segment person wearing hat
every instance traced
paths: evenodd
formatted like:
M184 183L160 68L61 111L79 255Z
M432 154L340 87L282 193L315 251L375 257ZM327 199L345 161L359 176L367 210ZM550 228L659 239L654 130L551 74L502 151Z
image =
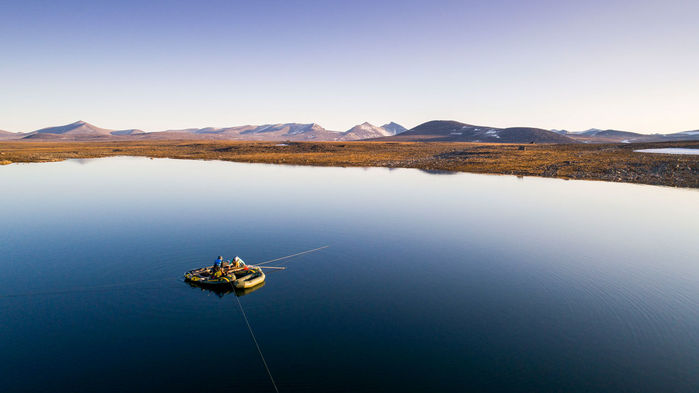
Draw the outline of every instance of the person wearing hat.
M232 264L233 266L237 268L245 267L245 264L242 259L241 259L237 256L233 259Z

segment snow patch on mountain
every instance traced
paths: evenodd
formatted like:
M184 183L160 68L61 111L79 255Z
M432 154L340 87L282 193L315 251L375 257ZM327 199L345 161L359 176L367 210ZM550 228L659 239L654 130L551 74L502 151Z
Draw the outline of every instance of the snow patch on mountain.
M352 128L344 133L339 139L340 140L347 141L377 138L394 135L389 131L381 127L375 126L367 122L366 122Z
M384 125L379 128L382 128L390 133L390 135L396 135L404 132L408 130L407 129L401 125L394 122L390 122L390 123Z

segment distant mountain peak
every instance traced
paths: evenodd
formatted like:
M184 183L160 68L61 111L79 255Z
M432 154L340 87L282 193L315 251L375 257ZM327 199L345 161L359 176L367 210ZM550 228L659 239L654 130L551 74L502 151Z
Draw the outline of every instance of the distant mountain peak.
M81 120L70 124L61 126L49 127L40 129L36 131L36 133L45 134L79 134L84 135L89 134L100 135L109 134L112 130L103 129L90 124Z
M78 120L68 125L68 126L72 126L77 127L84 126L98 128L100 127L97 127L92 124L82 120Z
M407 129L401 125L397 123L393 122L389 122L391 123L385 124L384 125L380 127L386 130L392 135L396 135L404 132L408 130Z
M363 123L353 127L349 130L343 133L343 135L339 138L346 141L368 139L378 138L393 135L391 132L381 127L375 126L368 122Z
M581 133L581 134L590 135L596 135L603 131L602 129L595 128L591 128L582 132Z
M483 126L479 126L448 120L436 120L423 123L399 135L386 138L381 140L425 141L444 142L516 143L570 143L575 141L569 138L547 130L525 127L498 128Z
M142 130L135 129L119 130L106 129L95 126L82 120L77 121L66 125L43 128L30 133L26 137L33 138L50 138L54 136L62 138L74 139L87 138L101 138L113 136L120 136L144 134Z
M364 122L354 127L353 128L353 129L358 127L365 130L370 130L379 129L380 127L375 126L372 124L368 122Z

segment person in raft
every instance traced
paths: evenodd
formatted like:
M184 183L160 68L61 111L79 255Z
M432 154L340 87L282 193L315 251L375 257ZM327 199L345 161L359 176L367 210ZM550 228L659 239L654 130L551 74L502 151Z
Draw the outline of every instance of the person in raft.
M222 266L223 260L222 256L218 256L217 260L214 262L213 269L212 269L214 273L220 271Z
M232 264L237 268L242 267L246 267L246 266L242 259L237 256L233 259Z

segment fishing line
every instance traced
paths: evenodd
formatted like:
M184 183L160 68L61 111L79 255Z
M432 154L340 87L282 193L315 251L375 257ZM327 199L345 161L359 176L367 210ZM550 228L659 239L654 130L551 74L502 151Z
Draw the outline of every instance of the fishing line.
M321 250L329 247L329 245L326 245L321 247L293 254L278 258L265 261L260 263L254 264L254 266L259 266L273 262L281 260L286 259L305 254Z
M279 393L279 391L272 375L258 343L245 312L241 302L240 302L239 298L236 294L235 297L238 304L250 334L256 347L256 348L265 368L271 382L274 388L275 392ZM233 284L230 285L233 287Z
M266 361L246 314L239 297L235 295L236 300L249 332L252 338L258 353L272 384L276 393L280 393ZM329 245L321 247L273 259L252 265L253 266L259 266L270 263L317 251L329 247ZM231 288L235 289L231 282Z
M172 278L159 279L136 281L125 283L79 288L55 291L41 292L33 292L14 294L0 295L0 298L5 298L29 296L68 294L73 293L105 290L109 290L141 283L171 280ZM252 339L269 378L274 388L275 392L279 393L278 388L269 368L246 314L239 297L235 295L236 300L249 332ZM329 247L329 245L324 246L269 260L258 263L252 266L258 266L318 251ZM284 270L280 267L274 269ZM232 283L231 287L235 290Z

